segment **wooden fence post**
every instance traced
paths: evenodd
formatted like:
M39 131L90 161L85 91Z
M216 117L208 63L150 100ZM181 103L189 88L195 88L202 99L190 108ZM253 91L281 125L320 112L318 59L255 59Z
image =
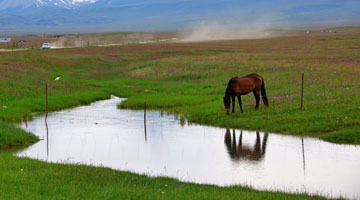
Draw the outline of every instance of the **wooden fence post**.
M47 121L48 111L48 85L46 82L46 112L45 121Z

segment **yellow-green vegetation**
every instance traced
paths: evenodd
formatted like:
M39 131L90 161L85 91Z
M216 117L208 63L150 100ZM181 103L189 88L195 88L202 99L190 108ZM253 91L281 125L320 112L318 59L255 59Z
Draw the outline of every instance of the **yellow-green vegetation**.
M10 123L21 122L27 114L31 118L33 113L45 111L45 85L49 83L49 110L56 110L89 103L96 100L108 98L110 94L129 98L118 107L125 108L141 109L145 100L150 109L159 109L179 114L191 122L217 126L256 130L316 137L332 142L341 143L360 144L360 67L360 40L349 39L333 40L323 40L324 36L314 37L298 36L256 40L161 44L134 45L114 47L96 47L50 50L33 50L18 52L0 52L0 140L1 148L33 141L37 138L30 137ZM12 156L8 153L0 153L1 170L1 199L28 198L32 199L45 198L73 199L94 198L135 198L156 199L164 197L171 199L176 198L255 199L310 198L309 196L287 195L278 193L258 192L244 187L230 187L224 188L183 183L174 180L159 178L154 179L128 173L93 167L48 164ZM259 73L264 79L270 105L267 109L262 103L259 110L254 110L255 99L252 95L243 96L244 113L240 113L238 107L235 114L227 116L223 107L222 100L228 80L234 76L242 76L251 73ZM300 110L301 73L305 74L304 110ZM357 38L352 35L339 35L338 38ZM24 139L1 139L8 138L9 132L14 138L19 137ZM60 75L60 81L53 80Z

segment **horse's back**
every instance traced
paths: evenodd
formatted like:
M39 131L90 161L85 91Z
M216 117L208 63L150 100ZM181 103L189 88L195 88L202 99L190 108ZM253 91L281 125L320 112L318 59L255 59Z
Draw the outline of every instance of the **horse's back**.
M259 75L255 73L251 73L253 74L250 74L242 77L247 78L248 78L253 80L256 87L261 87L261 86L263 82L263 78Z
M255 84L254 80L248 77L239 77L241 78L237 78L233 85L232 84L234 92L238 95L245 95L251 92L255 89Z
M233 87L234 92L238 94L239 95L245 95L251 92L255 89L260 89L261 86L263 82L263 78L259 75L254 73L241 77L236 77L232 78L234 81L232 85Z
M243 77L247 77L255 80L261 80L262 82L263 78L261 76L255 73L251 73L253 74L250 74Z

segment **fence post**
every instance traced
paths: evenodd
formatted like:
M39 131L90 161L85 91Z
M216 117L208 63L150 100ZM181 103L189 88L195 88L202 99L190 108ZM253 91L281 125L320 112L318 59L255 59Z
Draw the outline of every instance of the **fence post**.
M47 122L48 110L48 85L46 82L46 111L45 122Z
M303 109L303 96L304 82L304 73L302 73L302 80L301 93L301 108L299 109Z
M25 118L26 128L28 128L28 114L26 112Z

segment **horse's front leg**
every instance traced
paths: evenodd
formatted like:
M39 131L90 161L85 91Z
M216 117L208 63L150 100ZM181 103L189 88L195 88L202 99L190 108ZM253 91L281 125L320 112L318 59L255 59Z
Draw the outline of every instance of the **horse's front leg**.
M259 92L261 92L257 89L254 89L253 92L254 95L256 100L256 104L255 109L257 110L259 106L260 97Z
M234 113L235 109L235 96L232 96L232 113Z
M240 108L242 114L243 113L242 104L241 96L240 95L238 96L237 97Z

